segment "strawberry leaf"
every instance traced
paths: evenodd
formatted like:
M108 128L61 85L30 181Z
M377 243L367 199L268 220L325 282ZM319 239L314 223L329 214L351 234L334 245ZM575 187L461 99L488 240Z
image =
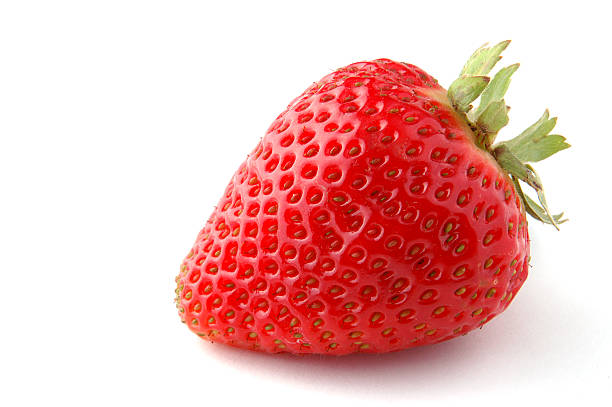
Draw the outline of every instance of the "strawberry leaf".
M501 58L501 53L506 49L510 42L509 40L499 43L488 49L485 44L475 51L466 63L461 71L460 76L476 76L488 74L494 66Z
M538 220L544 223L553 225L558 229L558 225L569 220L563 218L564 213L563 212L559 214L550 216L548 215L551 214L539 205L527 195L523 191L517 178L513 176L512 179L514 183L516 191L524 205L526 211L529 215Z
M509 86L511 75L518 69L519 65L518 63L504 68L497 72L493 79L484 90L481 96L480 103L477 109L473 112L472 117L477 121L479 117L491 103L502 100Z
M454 108L458 111L464 113L470 110L473 107L469 104L477 99L486 87L490 79L485 76L462 76L455 80L448 89L448 95Z
M483 145L487 148L492 144L499 130L505 126L509 121L507 113L508 109L503 99L499 101L494 101L489 104L485 110L481 113L476 121L476 125L483 135L484 136Z
M525 164L519 159L504 145L498 145L493 151L494 156L502 168L512 175L525 182L537 191L542 190L541 182L536 174L531 167Z
M558 226L553 215L551 213L548 207L545 197L544 192L542 186L540 189L536 189L538 199L548 218L558 231L559 230ZM529 168L536 178L536 182L541 186L542 185L541 181L539 177L535 171L530 165L526 164L526 167Z
M501 58L501 54L511 41L504 41L492 47L483 46L474 52L462 69L460 76L449 88L448 95L453 107L466 121L474 133L474 142L481 149L493 155L502 168L511 176L516 185L517 192L527 213L545 223L551 224L558 229L558 224L564 223L563 214L552 215L548 207L540 178L528 163L542 160L570 146L562 136L550 134L556 123L556 118L549 118L548 111L536 122L512 140L493 145L498 132L509 122L508 112L509 108L505 103L504 97L509 87L512 75L520 67L518 63L500 69L490 81L487 75ZM535 189L539 203L524 194L520 186L520 180ZM480 102L477 108L472 110L471 103L480 97Z
M528 162L535 162L540 161L558 152L571 147L563 136L549 134L555 126L556 122L556 118L549 118L549 113L547 109L539 120L529 127L518 136L508 141L501 143L507 146L521 161Z

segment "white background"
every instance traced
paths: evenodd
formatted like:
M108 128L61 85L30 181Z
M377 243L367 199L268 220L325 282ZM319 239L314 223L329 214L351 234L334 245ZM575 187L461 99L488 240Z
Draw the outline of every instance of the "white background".
M398 1L207 2L203 1L19 1L0 1L0 404L4 406L161 405L199 406L406 405L507 405L585 403L608 406L612 399L612 285L609 169L612 150L610 123L610 24L601 2L482 2L478 4ZM416 63L448 87L471 52L485 41L513 40L503 63L522 62L505 100L512 106L511 123L500 137L512 136L536 120L547 106L559 119L556 131L566 136L574 146L538 166L553 210L565 210L571 220L558 231L531 222L533 265L529 279L510 308L483 329L447 343L387 355L334 358L263 355L205 343L180 324L173 302L174 275L232 174L279 112L311 83L336 68L360 60L384 57Z

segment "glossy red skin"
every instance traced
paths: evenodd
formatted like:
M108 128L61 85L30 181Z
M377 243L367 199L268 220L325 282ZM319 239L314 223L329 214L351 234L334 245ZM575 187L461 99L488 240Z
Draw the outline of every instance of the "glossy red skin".
M529 253L527 222L511 181L490 156L473 145L471 129L448 105L445 90L430 76L415 66L384 59L352 64L325 77L300 95L274 122L263 139L233 177L225 193L184 262L177 280L177 303L181 317L193 332L212 341L267 352L315 353L340 355L355 352L386 352L448 340L483 325L506 308L527 277Z

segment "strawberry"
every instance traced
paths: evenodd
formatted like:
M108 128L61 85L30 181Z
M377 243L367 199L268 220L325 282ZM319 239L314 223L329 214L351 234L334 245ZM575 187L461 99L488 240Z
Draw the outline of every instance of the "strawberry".
M434 78L414 65L383 59L351 64L322 78L298 97L278 116L247 160L238 169L181 267L177 280L176 301L180 316L192 331L208 340L265 352L315 353L340 355L355 352L386 352L445 341L482 326L508 307L527 277L529 262L529 239L526 214L556 226L565 220L548 210L539 177L527 162L538 161L568 147L563 137L549 134L556 122L547 113L515 139L494 145L495 135L509 121L503 97L518 63L502 69L491 79L487 76L509 41L476 50L447 92ZM521 183L536 189L539 203L524 194ZM471 105L479 97L478 108Z

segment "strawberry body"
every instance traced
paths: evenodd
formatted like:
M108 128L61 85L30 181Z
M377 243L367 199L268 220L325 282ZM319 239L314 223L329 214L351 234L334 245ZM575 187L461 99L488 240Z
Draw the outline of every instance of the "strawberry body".
M385 352L443 341L463 334L491 320L508 306L527 277L529 250L527 224L522 205L511 180L489 153L477 147L469 123L451 107L446 92L432 77L413 65L383 59L352 64L322 78L300 96L276 119L256 148L234 175L225 192L182 265L177 281L177 304L181 317L193 332L212 341L269 352L344 354L355 352Z

